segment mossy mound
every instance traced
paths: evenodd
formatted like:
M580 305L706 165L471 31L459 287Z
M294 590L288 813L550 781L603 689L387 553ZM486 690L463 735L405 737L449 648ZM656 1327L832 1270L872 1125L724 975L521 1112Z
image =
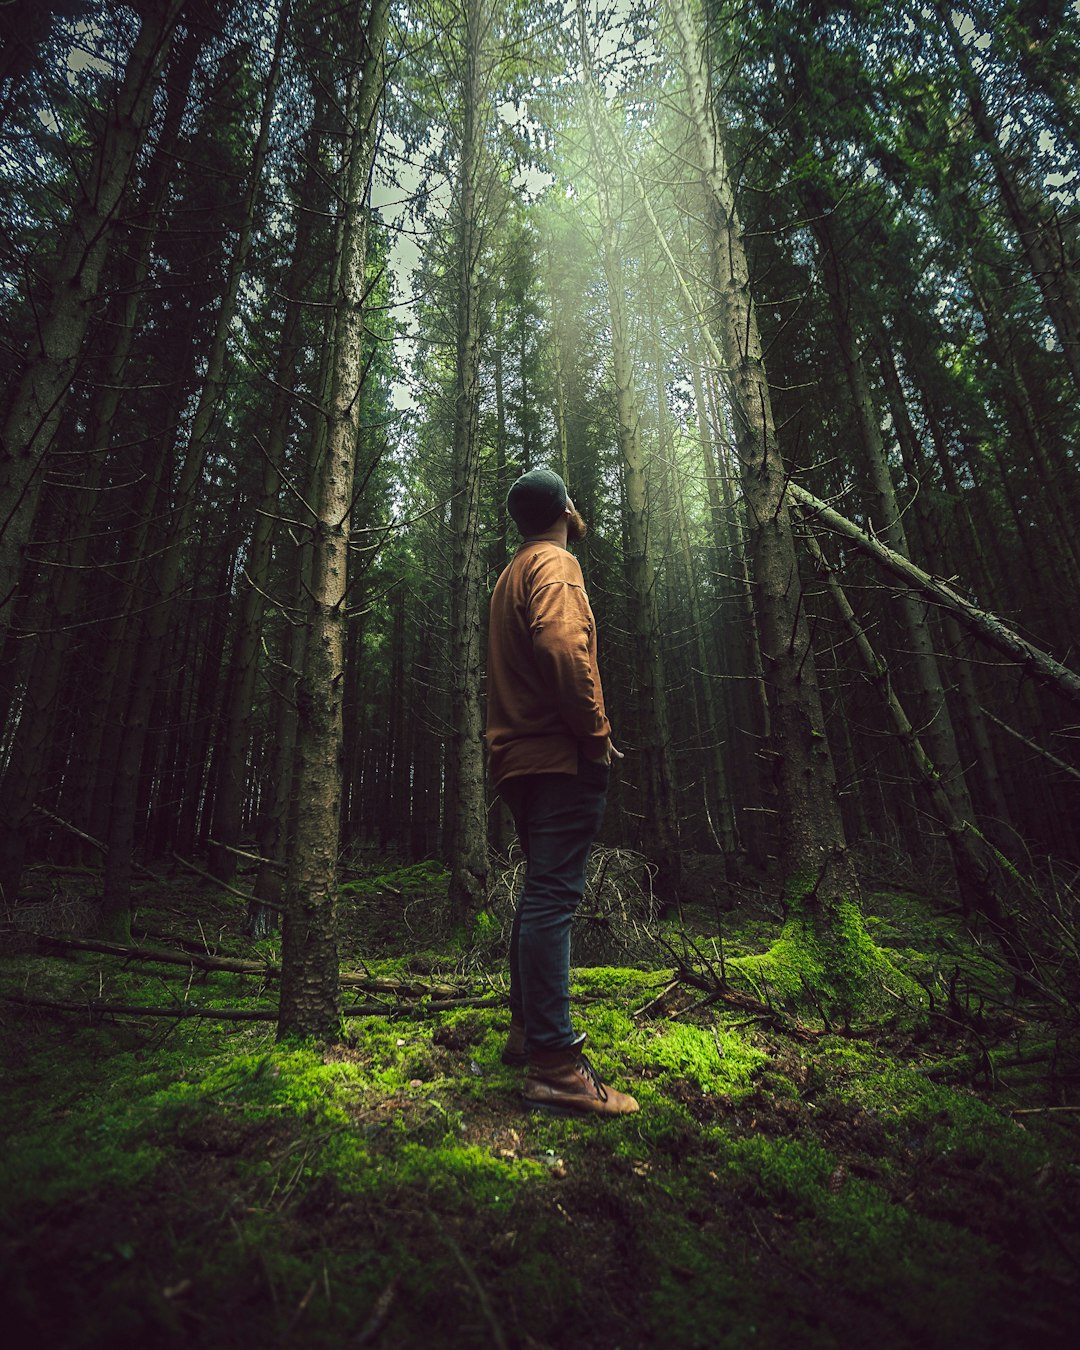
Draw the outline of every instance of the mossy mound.
M842 901L824 920L801 914L792 915L785 922L777 941L763 954L736 957L727 962L727 972L764 1001L800 1013L819 1017L827 1025L849 1025L913 1012L926 1006L926 994L922 987L896 963L895 954L873 943L857 904Z

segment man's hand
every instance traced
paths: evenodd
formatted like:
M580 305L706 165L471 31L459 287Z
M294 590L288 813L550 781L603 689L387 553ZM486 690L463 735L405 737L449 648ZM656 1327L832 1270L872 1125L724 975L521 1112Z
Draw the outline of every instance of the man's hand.
M609 766L616 760L620 760L624 758L624 754L617 749L609 737L606 740L604 753L598 762Z

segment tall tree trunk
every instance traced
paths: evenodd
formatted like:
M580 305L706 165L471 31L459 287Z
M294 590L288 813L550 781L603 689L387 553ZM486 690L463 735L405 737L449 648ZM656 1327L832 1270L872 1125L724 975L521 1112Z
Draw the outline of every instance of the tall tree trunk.
M742 231L724 151L714 123L707 70L690 0L667 0L678 38L696 159L706 200L723 361L735 419L734 433L749 521L756 608L770 715L769 754L773 762L781 829L781 849L789 912L833 935L843 906L858 899L858 886L844 837L833 767L828 747L791 526L787 489L788 479L776 435Z
M364 324L369 194L384 84L389 0L372 0L364 24L355 16L360 45L350 77L345 159L340 196L342 219L339 289L335 298L331 392L327 409L325 450L316 466L311 499L314 512L311 582L307 589L307 631L303 669L297 688L298 716L295 831L287 870L278 1035L335 1037L341 1028L335 907L342 790L344 660L349 531L353 501L361 390L364 374Z
M48 282L49 307L35 327L35 346L27 355L0 433L0 610L10 599L19 577L22 553L30 533L42 480L40 469L56 431L79 362L121 203L152 115L157 80L183 0L165 0L145 8L122 82L106 111L106 125L94 163L82 180L84 194L74 206Z
M462 84L462 124L458 179L458 258L455 379L450 523L451 549L449 655L451 729L448 747L446 826L446 847L451 874L449 896L454 922L463 923L483 906L487 886L487 831L485 801L481 660L483 553L480 540L481 450L479 432L481 311L481 265L484 205L480 190L481 156L488 115L482 104L487 92L481 64L492 20L486 0L466 0Z

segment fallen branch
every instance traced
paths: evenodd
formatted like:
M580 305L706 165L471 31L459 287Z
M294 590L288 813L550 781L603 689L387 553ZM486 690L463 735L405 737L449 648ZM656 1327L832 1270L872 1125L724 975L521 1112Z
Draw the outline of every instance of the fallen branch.
M54 1000L19 994L4 994L5 1001L14 1005L47 1011L96 1015L152 1017L168 1017L180 1020L195 1018L225 1021L276 1021L280 1011L276 1008L239 1009L235 1008L211 1008L189 1003L161 1007L130 1004L114 1004L98 999L89 999L82 1001ZM491 998L464 998L431 1002L420 1009L388 1007L385 1003L348 1005L341 1010L344 1017L374 1016L420 1018L430 1012L439 1012L461 1007L481 1007L501 1004L504 1000Z
M705 967L705 971L695 969L664 937L658 935L658 941L674 959L676 964L672 974L674 983L682 983L701 991L706 996L697 1002L689 1012L711 1003L720 1002L776 1024L789 1034L804 1040L814 1039L818 1033L806 1027L779 1009L740 991L731 989L725 978L718 976L711 961L698 947L684 936L683 941Z
M243 900L249 904L257 904L281 912L285 912L287 906L246 893L215 877L211 874L177 854L173 853L173 857L181 866L228 893Z
M910 587L947 609L969 631L1018 665L1027 675L1075 705L1080 706L1080 676L1016 633L991 612L982 610L951 587L947 582L926 572L795 483L789 482L788 491L793 500L832 531L841 535Z
M279 978L281 967L268 962L214 956L197 952L171 950L166 948L130 946L93 939L38 935L37 940L42 946L93 952L126 960L190 966L200 970ZM433 996L457 996L463 994L460 988L446 984L428 984L371 976L362 972L344 971L338 976L341 986L361 989L367 992L391 994L399 997L418 998Z
M92 998L81 1002L44 999L26 995L8 994L3 996L8 1003L43 1010L101 1015L167 1017L179 1020L195 1018L229 1021L277 1021L278 1009L257 1009L207 1008L192 1004L175 1005L167 1008L124 1004L112 1004Z

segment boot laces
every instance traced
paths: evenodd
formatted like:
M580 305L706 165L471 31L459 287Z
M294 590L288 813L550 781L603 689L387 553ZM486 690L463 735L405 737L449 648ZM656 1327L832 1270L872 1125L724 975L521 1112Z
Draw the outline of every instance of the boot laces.
M597 1093L600 1101L607 1102L608 1096L606 1088L597 1072L585 1054L581 1053L576 1066L578 1072L589 1081Z

